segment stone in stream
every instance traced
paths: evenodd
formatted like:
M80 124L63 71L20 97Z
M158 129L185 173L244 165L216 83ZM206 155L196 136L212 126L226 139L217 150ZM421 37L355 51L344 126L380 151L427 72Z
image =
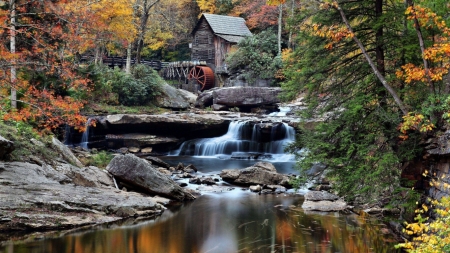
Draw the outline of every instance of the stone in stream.
M347 209L348 207L347 203L339 198L339 197L333 194L327 192L321 191L310 191L305 194L305 200L302 205L302 209L309 211L323 211L327 212L340 211Z
M160 172L147 161L131 154L127 154L114 157L108 165L107 170L119 180L131 185L135 186L151 194L160 195L180 201L196 199L192 194L187 192L168 176Z
M220 177L225 181L236 184L247 185L258 185L256 184L265 185L281 185L290 188L292 187L289 182L289 177L285 175L277 173L276 169L272 163L266 162L257 162L253 166L243 169L228 169L224 170L220 173Z

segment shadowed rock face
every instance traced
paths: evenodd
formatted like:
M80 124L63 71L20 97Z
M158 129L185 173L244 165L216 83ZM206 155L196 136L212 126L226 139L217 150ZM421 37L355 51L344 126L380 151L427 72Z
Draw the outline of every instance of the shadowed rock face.
M2 158L6 155L10 153L15 150L14 143L6 139L1 136L0 137L0 158Z
M118 179L152 194L158 194L173 199L182 201L183 200L191 200L196 198L193 195L187 192L168 176L160 172L147 161L131 154L117 156L107 165L107 170Z

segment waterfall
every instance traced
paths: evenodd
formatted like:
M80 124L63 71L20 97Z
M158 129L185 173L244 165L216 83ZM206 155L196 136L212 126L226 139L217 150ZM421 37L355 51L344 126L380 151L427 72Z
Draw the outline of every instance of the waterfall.
M88 149L88 145L89 133L91 122L91 120L93 119L89 118L86 123L85 125L86 129L82 136L81 141L79 146L85 149Z
M234 121L230 123L227 133L223 136L212 138L205 138L190 140L183 143L178 150L173 151L168 155L209 156L230 156L239 153L253 153L264 154L276 157L283 157L283 161L293 157L284 153L284 147L295 140L295 129L284 123L279 123L271 127L271 131L268 133L264 132L260 125L256 124L252 126L249 122L243 121Z
M71 128L70 126L66 124L65 126L64 135L64 141L63 143L68 146L71 146L72 145L71 138Z
M269 114L268 116L272 116L283 117L287 116L287 112L288 114L291 110L291 107L284 107L280 106L279 109L281 111L277 112L274 112Z

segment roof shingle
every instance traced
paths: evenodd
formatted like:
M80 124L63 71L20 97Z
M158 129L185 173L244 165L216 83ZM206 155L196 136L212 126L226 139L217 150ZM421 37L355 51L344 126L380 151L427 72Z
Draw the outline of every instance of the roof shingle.
M211 27L214 33L219 34L225 35L244 36L251 36L252 34L246 25L244 19L239 17L225 16L221 15L209 14L204 13L203 15Z

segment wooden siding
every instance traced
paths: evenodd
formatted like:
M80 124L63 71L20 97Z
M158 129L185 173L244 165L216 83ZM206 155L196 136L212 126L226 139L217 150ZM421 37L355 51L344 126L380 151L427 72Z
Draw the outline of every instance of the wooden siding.
M232 44L224 39L217 36L216 36L214 41L215 49L215 65L216 67L220 67L224 66L226 57L228 52L230 51Z
M214 46L215 36L207 21L203 18L200 22L199 26L197 30L194 35L192 46L192 52L191 59L194 61L205 61L210 64L215 64L215 48Z

